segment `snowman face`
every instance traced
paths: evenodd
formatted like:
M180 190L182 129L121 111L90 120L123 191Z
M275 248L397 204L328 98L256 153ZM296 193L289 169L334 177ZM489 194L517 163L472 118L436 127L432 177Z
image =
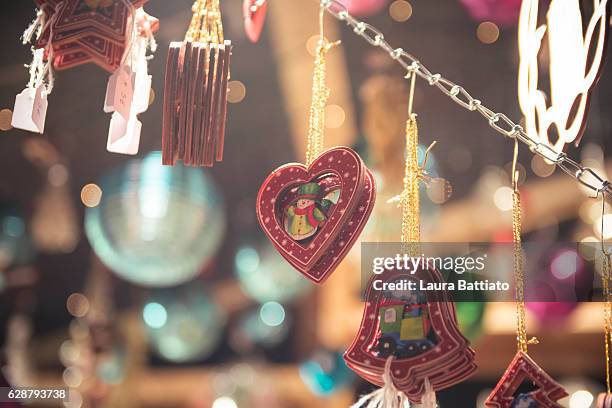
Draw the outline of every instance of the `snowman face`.
M313 204L315 202L311 199L300 198L302 199L298 199L296 204L297 206L297 208L302 209L306 208Z

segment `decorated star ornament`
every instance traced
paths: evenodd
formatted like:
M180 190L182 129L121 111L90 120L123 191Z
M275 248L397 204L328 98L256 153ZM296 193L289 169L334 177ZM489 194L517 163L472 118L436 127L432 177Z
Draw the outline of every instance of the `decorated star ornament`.
M158 21L144 12L142 7L146 0L123 0L117 1L97 0L34 0L38 8L35 19L25 31L22 37L23 44L32 43L33 59L29 67L30 79L26 87L16 98L12 122L13 127L43 134L48 103L47 98L52 91L54 84L54 70L61 70L87 63L94 63L111 73L116 71L133 48L133 34L138 31L142 36L145 30L149 38L158 27Z
M434 284L442 287L444 280L441 274L431 265L424 265L411 272L388 270L371 278L365 292L365 307L359 331L344 356L347 365L363 378L382 387L361 397L353 408L370 408L407 407L411 403L421 404L425 408L436 408L436 392L461 382L473 374L477 368L474 359L475 354L468 341L459 331L455 306L446 290L427 291L421 290L422 285ZM425 158L422 166L418 161L418 127L412 105L416 75L412 72L406 131L406 154L403 189L402 193L388 201L399 203L402 212L401 235L402 248L412 256L421 256L420 245L420 209L419 184L424 179ZM393 286L398 290L383 290Z
M518 141L515 140L512 168L513 199L512 218L514 253L514 277L516 288L517 326L517 353L502 377L485 402L485 406L492 408L512 408L525 407L562 408L557 401L568 395L562 386L558 383L541 368L537 364L528 354L528 344L538 344L537 338L527 339L526 320L526 312L524 294L523 256L521 246L521 207L520 194L518 190L518 173L516 169L518 154ZM520 386L525 383L531 384L533 389L529 391L521 391Z
M367 221L374 206L376 193L373 175L356 152L349 148L340 146L324 150L325 107L330 92L326 84L326 53L336 44L327 42L323 34L324 8L321 4L319 16L320 28L320 39L316 54L305 164L293 163L286 164L273 171L263 182L258 194L256 206L257 218L264 232L281 255L302 274L315 283L323 283L344 258L359 236Z

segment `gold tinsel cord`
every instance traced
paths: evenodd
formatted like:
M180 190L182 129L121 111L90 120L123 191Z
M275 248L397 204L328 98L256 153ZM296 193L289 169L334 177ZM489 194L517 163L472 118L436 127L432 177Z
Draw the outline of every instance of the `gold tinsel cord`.
M406 125L406 150L405 169L403 183L403 189L401 200L402 218L401 243L418 243L420 240L420 209L419 184L421 176L421 169L418 162L418 128L415 114L411 114ZM411 252L416 251L416 246L410 245Z
M319 14L319 42L316 51L313 74L312 99L310 110L308 135L307 138L306 163L309 166L319 154L323 151L324 145L325 113L325 108L330 94L330 90L326 84L326 53L334 46L340 43L339 41L332 43L328 42L324 36L324 20L325 8L321 6Z
M192 7L192 11L193 15L187 32L185 38L186 41L204 42L211 43L223 43L224 39L219 0L196 0Z

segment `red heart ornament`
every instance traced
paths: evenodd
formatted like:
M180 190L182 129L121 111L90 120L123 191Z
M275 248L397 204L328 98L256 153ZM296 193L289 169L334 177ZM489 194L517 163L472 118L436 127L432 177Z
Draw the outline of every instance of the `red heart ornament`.
M470 348L467 339L459 332L454 305L445 290L421 290L420 282L439 284L444 282L440 273L432 268L419 268L414 274L389 270L372 277L367 287L365 308L359 332L344 356L347 365L363 378L377 385L384 385L385 364L389 358L393 358L390 369L391 377L395 386L405 394L411 402L420 403L425 390L425 380L427 379L435 391L449 387L464 380L474 373L477 367L474 361L474 351ZM414 290L403 289L387 290L381 285L390 283L397 284L403 282L415 282Z
M309 167L296 163L283 165L270 174L260 188L257 200L257 216L263 230L282 256L304 275L316 283L322 283L333 271L346 255L360 234L373 208L375 200L375 187L373 177L357 153L347 147L338 147L326 151L317 157Z
M243 11L245 31L247 36L251 42L256 43L259 39L265 22L267 6L267 2L264 0L243 0Z

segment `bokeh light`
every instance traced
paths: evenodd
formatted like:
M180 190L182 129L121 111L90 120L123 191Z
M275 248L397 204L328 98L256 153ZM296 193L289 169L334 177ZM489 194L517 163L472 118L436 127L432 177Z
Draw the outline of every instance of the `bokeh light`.
M585 390L580 390L571 394L569 402L569 408L589 408L594 401L594 397L589 391Z
M189 284L189 285L174 289L158 289L154 291L144 307L148 310L143 310L143 318L147 326L147 333L154 351L161 357L169 361L181 363L205 359L215 350L221 338L226 319L223 312L208 296L202 284Z
M68 170L66 166L60 163L56 163L49 168L47 175L48 180L51 185L55 187L59 187L64 185L67 183L69 176Z
M212 405L212 408L238 408L238 406L232 398L225 396L215 399Z
M325 107L325 126L328 128L339 128L344 124L346 116L344 109L340 105L331 104Z
M239 248L235 256L235 271L242 290L250 297L259 302L264 303L268 301L286 302L305 293L312 287L308 280L287 263L273 246L267 240L263 246L244 245Z
M538 155L534 155L531 161L531 168L534 173L535 174L540 177L547 177L553 174L555 170L556 166L552 163L548 163L545 159Z
M506 186L502 186L497 189L494 194L493 199L494 203L499 210L504 211L511 211L513 204L513 197L512 199L513 192L512 188Z
M302 380L315 395L322 396L328 396L343 387L349 384L354 377L353 373L345 363L341 353L337 353L321 350L314 353L312 357L300 365L299 372Z
M246 96L246 86L241 81L233 80L228 83L228 94L227 98L229 103L238 103L244 100Z
M561 280L569 278L573 276L582 269L584 263L576 251L569 249L565 249L556 254L551 263L550 268L552 275L556 278Z
M269 326L273 327L281 325L284 321L285 317L285 311L283 307L280 303L274 301L270 301L263 304L260 309L260 317L263 323Z
M394 21L401 22L407 21L412 15L413 10L411 5L408 1L404 0L394 0L389 7L389 13L391 17Z
M479 41L485 44L491 44L497 41L500 33L499 28L495 23L489 21L485 21L478 25L476 34Z
M103 193L101 188L97 185L93 183L84 185L81 191L81 200L84 205L91 208L95 207L99 205L102 198Z
M27 231L25 222L20 212L12 204L0 204L0 270L13 266L24 266L30 264L34 258L35 252L31 238Z
M271 326L264 323L261 318L259 308L249 310L241 316L238 325L234 327L230 337L230 343L233 349L243 352L249 351L256 345L268 348L276 346L282 342L288 335L290 326L288 322L289 318L286 314L282 323L276 326Z
M225 214L221 198L212 181L202 169L181 166L161 166L161 153L153 151L143 159L130 160L126 165L107 174L100 182L104 194L99 205L86 211L85 228L87 236L96 254L111 270L130 282L147 286L164 287L178 285L195 277L215 256L224 237L225 229Z
M164 306L156 302L152 302L146 304L143 309L143 319L146 324L150 327L156 329L163 327L166 323L168 317L167 312Z
M7 131L11 129L12 129L12 116L13 114L12 110L8 109L4 109L0 110L0 131Z
M67 309L70 314L76 317L82 317L86 315L89 310L90 305L89 301L85 295L78 293L72 293L68 298L66 304Z

